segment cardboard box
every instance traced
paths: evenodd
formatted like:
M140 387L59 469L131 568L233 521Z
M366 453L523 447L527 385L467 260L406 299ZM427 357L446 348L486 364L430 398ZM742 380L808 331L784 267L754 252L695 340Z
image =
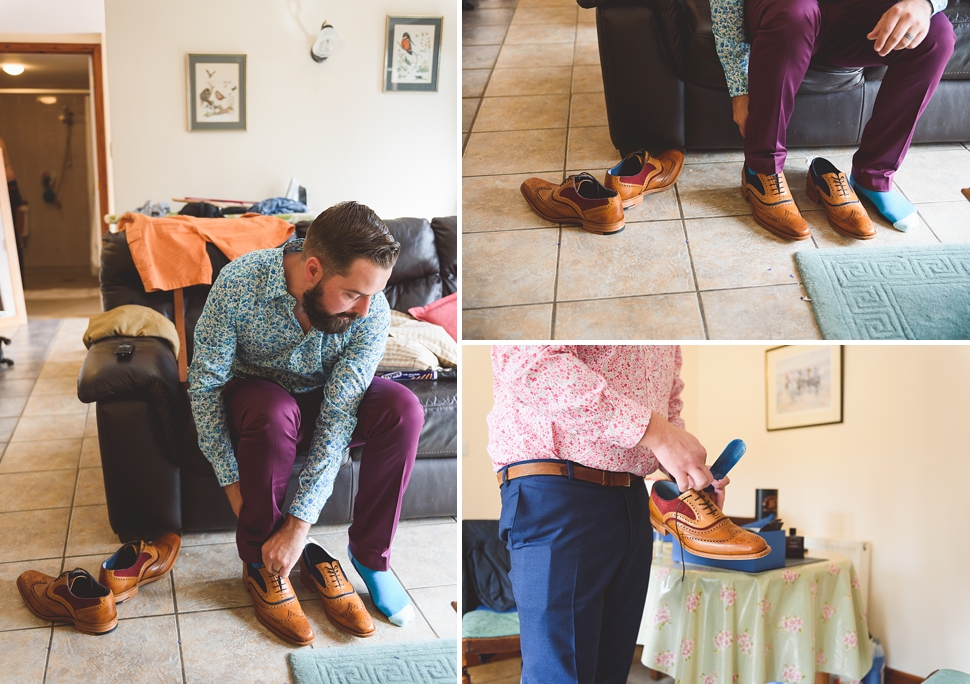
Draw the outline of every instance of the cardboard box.
M744 572L755 573L785 567L786 533L782 530L764 532L756 532L759 536L763 537L771 549L770 553L762 558L750 560L717 560L701 557L684 550L672 535L668 535L665 539L673 542L673 549L672 558L676 563L682 560L686 563Z

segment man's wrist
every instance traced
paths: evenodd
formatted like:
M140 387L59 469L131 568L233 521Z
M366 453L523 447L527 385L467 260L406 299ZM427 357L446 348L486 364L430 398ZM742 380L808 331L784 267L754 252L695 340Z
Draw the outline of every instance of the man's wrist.
M303 520L289 513L288 513L284 521L284 526L286 526L294 532L299 531L299 532L308 533L311 526L309 522Z

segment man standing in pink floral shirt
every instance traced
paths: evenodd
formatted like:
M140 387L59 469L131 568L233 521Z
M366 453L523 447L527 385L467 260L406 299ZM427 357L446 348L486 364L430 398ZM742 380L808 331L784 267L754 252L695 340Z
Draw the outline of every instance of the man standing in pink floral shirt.
M681 414L681 350L675 346L594 346L534 345L492 347L495 405L489 416L489 453L501 484L502 510L498 533L509 548L512 563L510 575L519 615L524 684L574 683L626 684L647 590L653 542L644 477L661 467L681 489L702 489L713 482L703 446L685 429ZM725 482L714 482L716 503L721 504Z

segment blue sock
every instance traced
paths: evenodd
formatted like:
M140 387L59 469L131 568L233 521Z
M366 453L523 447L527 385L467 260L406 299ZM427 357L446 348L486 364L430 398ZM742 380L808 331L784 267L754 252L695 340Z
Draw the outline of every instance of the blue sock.
M894 189L884 192L873 191L862 187L855 179L850 176L850 183L855 191L869 200L884 217L891 222L896 229L904 233L919 226L918 214L916 208L898 192Z
M414 610L409 596L391 571L375 571L364 566L356 560L348 547L348 552L353 565L364 581L376 606L383 612L394 625L403 626L414 617Z
M259 569L263 567L263 563L259 562L260 563L251 563L249 564L252 568L257 569Z

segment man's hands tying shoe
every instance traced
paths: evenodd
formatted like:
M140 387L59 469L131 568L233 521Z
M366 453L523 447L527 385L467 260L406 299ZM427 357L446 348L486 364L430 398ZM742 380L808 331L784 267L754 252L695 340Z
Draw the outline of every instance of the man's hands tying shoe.
M283 577L288 577L289 573L298 561L306 543L306 539L311 524L289 514L285 518L282 526L262 545L262 562L269 571ZM240 513L243 501L238 481L224 487L224 491L237 518Z
M915 48L923 41L927 34L932 14L932 6L925 0L902 0L886 11L874 29L866 36L870 40L875 40L874 49L881 56L885 56L894 50Z

